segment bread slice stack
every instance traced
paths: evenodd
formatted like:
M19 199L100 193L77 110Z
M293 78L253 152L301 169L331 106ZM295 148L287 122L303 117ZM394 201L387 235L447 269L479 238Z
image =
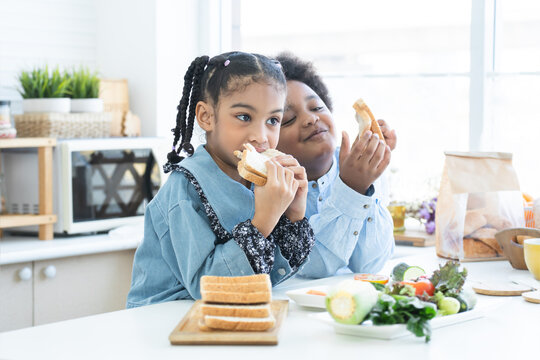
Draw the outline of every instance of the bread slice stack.
M271 281L267 274L234 277L206 276L201 277L201 294L203 303L200 307L202 315L200 326L202 330L254 331L264 331L273 327L276 323L271 310Z

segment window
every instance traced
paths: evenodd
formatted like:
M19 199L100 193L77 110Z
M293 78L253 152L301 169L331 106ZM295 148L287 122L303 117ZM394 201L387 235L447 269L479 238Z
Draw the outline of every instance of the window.
M233 43L241 50L273 55L286 49L307 60L313 61L329 88L334 104L334 117L339 130L346 130L352 137L358 133L351 104L359 97L364 98L377 118L384 118L398 133L398 148L394 151L391 165L394 181L392 185L396 198L409 201L416 197L425 198L437 191L444 160L444 150L508 151L514 154L514 164L523 191L540 197L540 168L535 162L539 152L532 148L540 133L540 112L534 101L540 92L540 37L540 4L533 0L460 0L449 2L422 0L406 1L392 0L377 2L365 0L351 1L337 0L330 2L321 0L297 1L274 0L261 17L260 2L233 0L237 16L233 16ZM473 39L485 38L485 48L479 48ZM479 101L485 106L477 111Z
M486 119L486 132L489 150L505 151L514 153L513 162L523 191L528 192L536 197L540 197L540 179L539 152L536 145L540 137L540 109L537 104L540 93L540 32L540 3L533 0L512 1L508 0L497 0L496 5L494 53L492 71L487 74L486 99L487 108Z

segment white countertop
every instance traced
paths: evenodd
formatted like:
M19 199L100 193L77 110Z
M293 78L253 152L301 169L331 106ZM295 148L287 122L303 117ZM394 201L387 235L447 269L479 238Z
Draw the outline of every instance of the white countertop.
M277 346L173 346L169 344L168 336L192 305L193 301L177 301L98 315L9 332L0 333L0 359L204 359L307 359L454 359L511 359L526 355L531 359L538 357L538 336L540 332L540 305L526 302L520 297L492 297L479 295L477 307L492 309L481 318L434 330L430 344L411 335L393 340L379 340L336 334L331 326L309 317L315 311L298 306L291 300L289 308L289 314L282 325ZM469 270L469 281L483 281L493 279L520 279L540 285L528 271L513 270L507 261L468 263L463 265ZM393 266L400 261L424 267L429 273L444 261L435 257L433 248L412 248L416 254L388 262L381 273L388 274ZM312 281L294 278L274 288L274 298L286 298L285 292L290 289L302 287L337 283L338 277Z
M123 226L112 230L107 234L65 237L57 237L52 240L39 240L34 236L5 236L0 239L0 265L5 265L10 264L75 256L132 249L136 249L143 239L143 223ZM415 248L408 246L396 246L393 258L407 256L416 252ZM431 248L434 253L434 247Z
M34 236L5 236L0 239L0 265L10 264L75 256L132 249L136 249L142 240L143 236L142 222L140 225L133 225L121 227L113 230L108 234L67 237L57 237L52 240L39 240Z

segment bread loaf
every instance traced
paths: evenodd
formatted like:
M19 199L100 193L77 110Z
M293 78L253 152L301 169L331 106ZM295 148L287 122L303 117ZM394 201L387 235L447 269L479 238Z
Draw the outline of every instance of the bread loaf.
M487 224L487 220L481 212L474 210L470 210L466 212L464 226L464 235L466 236L472 233L478 229L486 225Z
M463 238L463 244L464 254L465 258L486 258L497 257L496 251L480 240L476 240L471 238Z
M467 258L482 258L502 256L503 252L495 237L496 229L492 228L479 228L463 240L464 252L464 256Z

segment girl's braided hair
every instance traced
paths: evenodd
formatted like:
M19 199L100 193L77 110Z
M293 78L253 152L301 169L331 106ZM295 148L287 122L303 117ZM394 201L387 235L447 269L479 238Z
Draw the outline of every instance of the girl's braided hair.
M256 82L274 85L282 91L286 91L286 81L279 62L262 55L239 52L229 52L210 58L206 56L197 57L190 65L184 77L184 85L181 99L177 108L176 126L172 130L174 137L172 150L167 156L168 162L164 167L166 172L170 169L172 164L177 164L185 158L179 155L182 150L189 156L193 155L194 149L191 143L195 116L196 104L200 101L210 102L217 109L220 97L236 91L240 91L249 85Z
M276 58L281 64L287 81L291 80L295 80L303 83L310 87L322 100L330 111L332 111L332 102L328 90L321 77L317 73L315 68L312 62L305 61L292 54L287 52L284 52L279 54Z

